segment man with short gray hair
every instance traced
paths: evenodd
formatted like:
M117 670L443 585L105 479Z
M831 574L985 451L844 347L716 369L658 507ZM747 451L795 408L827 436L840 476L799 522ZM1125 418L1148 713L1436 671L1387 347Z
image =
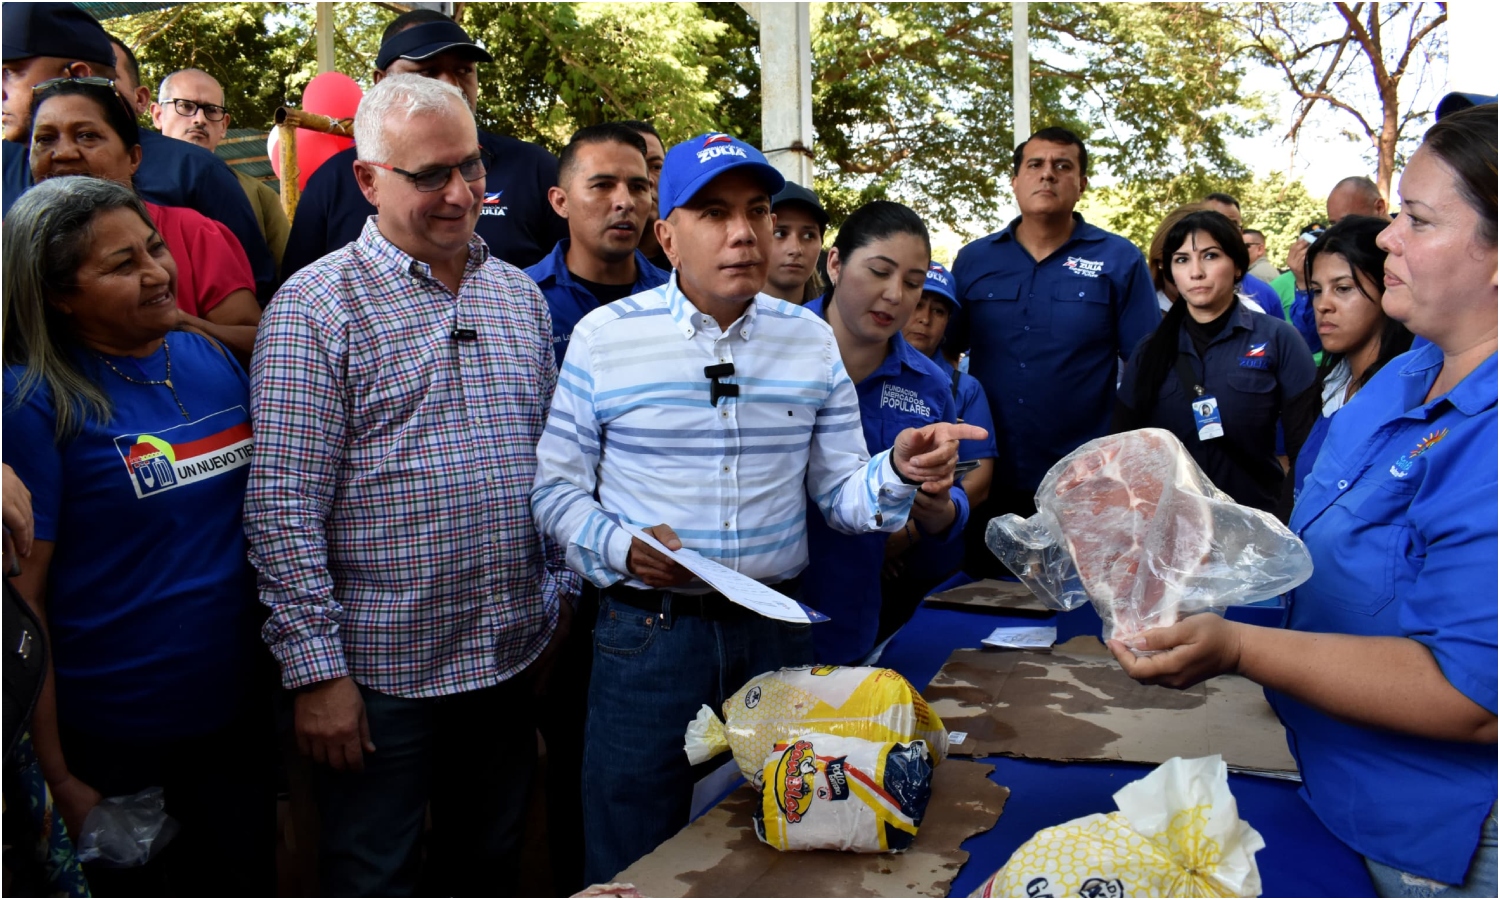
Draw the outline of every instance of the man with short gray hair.
M170 74L160 83L158 101L149 105L153 123L165 136L192 143L213 153L226 136L231 121L222 87L212 75L200 69L186 68ZM290 224L282 208L279 195L265 183L231 167L254 212L257 222L279 270L290 231Z
M259 438L246 501L246 527L268 617L263 633L295 698L295 729L299 748L314 759L324 896L421 893L440 896L508 895L516 891L522 817L536 760L531 697L569 617L578 582L532 522L529 498L540 440L556 378L547 305L530 278L492 256L475 233L488 158L480 146L474 118L457 88L421 76L391 76L366 93L356 117L358 186L375 209L358 240L301 269L280 290L262 322L251 375L251 410ZM429 803L433 830L419 886L419 850Z

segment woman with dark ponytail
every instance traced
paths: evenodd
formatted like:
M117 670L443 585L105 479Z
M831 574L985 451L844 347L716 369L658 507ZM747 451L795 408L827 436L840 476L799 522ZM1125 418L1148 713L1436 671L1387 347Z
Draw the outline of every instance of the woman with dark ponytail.
M901 333L921 298L930 261L930 241L926 227L917 213L898 203L877 200L857 209L841 227L828 256L829 287L823 296L805 307L826 319L832 328L841 360L856 388L866 446L876 451L889 446L902 429L957 419L950 381L937 364L907 343ZM890 612L883 608L881 572L886 557L897 558L918 541L956 542L969 516L964 489L957 483L937 497L918 490L906 530L893 534L848 535L832 531L811 503L807 515L809 565L802 575L803 600L832 618L812 628L818 662L834 664L857 662L868 654L879 638L903 624L919 602L891 602Z
M1290 407L1315 401L1308 391L1314 380L1314 366L1305 343L1289 323L1250 310L1236 300L1235 286L1249 265L1248 253L1237 227L1220 213L1204 210L1187 214L1166 233L1164 276L1180 294L1158 328L1136 348L1122 375L1114 423L1115 431L1157 426L1173 432L1213 482L1242 505L1270 511L1277 507L1285 471L1276 454L1276 425Z
M1391 222L1387 219L1364 216L1346 216L1327 230L1309 247L1305 261L1306 280L1324 353L1314 389L1320 405L1306 405L1299 411L1301 418L1287 416L1286 443L1293 467L1286 500L1286 512L1315 462L1333 416L1388 362L1411 349L1414 335L1400 322L1383 313L1385 251L1376 244L1378 236Z

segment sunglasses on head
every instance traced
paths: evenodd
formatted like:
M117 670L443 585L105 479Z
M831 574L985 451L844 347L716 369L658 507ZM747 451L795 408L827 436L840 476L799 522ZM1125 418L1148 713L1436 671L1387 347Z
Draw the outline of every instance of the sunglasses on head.
M79 77L64 77L49 79L36 84L32 89L33 95L45 93L66 84L78 84L102 87L115 91L116 85L112 79L96 76L83 76Z

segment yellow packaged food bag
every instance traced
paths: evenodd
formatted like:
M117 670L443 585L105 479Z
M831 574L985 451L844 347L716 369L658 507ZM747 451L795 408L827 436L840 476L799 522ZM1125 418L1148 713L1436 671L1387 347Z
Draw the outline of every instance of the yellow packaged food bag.
M1257 897L1262 889L1254 854L1266 845L1258 832L1238 817L1236 801L1229 790L1227 768L1219 755L1196 759L1173 758L1113 795L1120 812L1091 815L1040 831L1014 852L1007 864L971 896L982 897Z
M777 745L764 762L762 801L752 814L758 838L782 851L824 849L871 853L903 851L913 842L931 796L932 761L924 741L918 739L905 744L810 733Z
M776 745L810 732L904 743L917 739L925 741L934 764L946 757L947 737L943 724L914 687L893 670L869 667L814 666L771 671L751 680L724 702L722 723L706 704L685 732L685 752L693 764L703 763L729 748L747 780L761 788L765 760Z

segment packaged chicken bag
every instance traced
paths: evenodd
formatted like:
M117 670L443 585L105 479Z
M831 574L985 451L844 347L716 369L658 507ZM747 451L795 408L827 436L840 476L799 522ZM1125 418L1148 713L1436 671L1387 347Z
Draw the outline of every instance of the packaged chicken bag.
M1065 611L1092 601L1104 624L1104 638L1127 640L1148 629L1169 626L1188 613L1270 599L1306 581L1313 569L1304 543L1270 513L1236 504L1207 478L1175 435L1163 429L1142 429L1095 439L1062 459L1049 470L1034 495L1038 513L1025 521L1010 513L990 521L985 543L1043 602Z
M905 743L876 741L809 732L787 742L778 743L763 764L761 803L753 813L757 837L778 850L837 850L870 853L903 851L912 844L931 795L932 761L925 743L920 739Z
M1229 789L1227 769L1220 756L1193 759L1173 758L1113 795L1119 812L1086 816L1039 832L1013 853L1007 864L971 896L983 897L1259 897L1261 885L1255 853L1266 845L1258 832L1238 816L1236 801Z
M893 670L869 667L814 666L771 671L751 680L723 703L723 721L705 704L686 731L685 751L693 765L704 762L729 749L745 777L758 788L762 786L765 760L775 746L811 732L883 742L907 743L915 739L923 740L935 764L947 755L947 735L942 722L912 685Z

